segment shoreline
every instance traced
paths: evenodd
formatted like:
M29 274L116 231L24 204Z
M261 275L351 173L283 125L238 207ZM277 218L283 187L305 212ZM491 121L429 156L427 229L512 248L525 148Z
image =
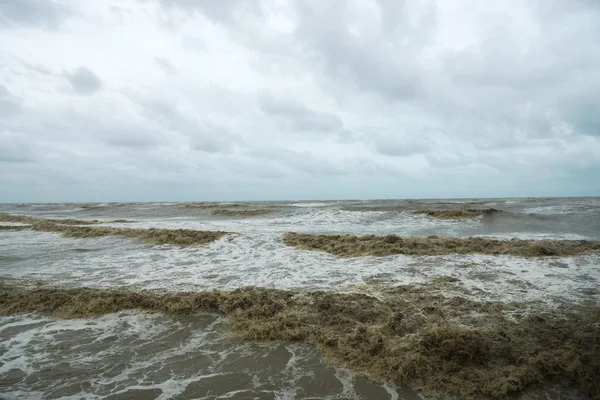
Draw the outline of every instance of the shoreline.
M447 297L442 293L449 282L433 282L428 284L392 287L380 286L377 297L361 293L343 293L332 291L291 291L250 287L228 291L178 292L144 290L46 287L35 288L3 284L0 288L0 315L13 315L34 313L61 318L92 317L127 310L183 316L206 311L225 315L232 332L248 342L300 342L315 346L332 365L346 368L379 382L400 382L416 389L425 395L438 397L451 393L458 393L465 397L480 395L499 397L539 385L546 380L559 381L591 397L600 395L600 384L594 378L600 366L600 345L597 341L600 306L572 304L549 309L538 304L477 301L460 296Z

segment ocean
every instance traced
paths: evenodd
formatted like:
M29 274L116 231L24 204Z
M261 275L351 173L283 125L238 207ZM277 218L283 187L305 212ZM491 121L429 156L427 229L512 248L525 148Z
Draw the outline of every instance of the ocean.
M600 239L600 198L519 198L511 199L472 199L313 201L198 203L180 202L25 204L0 204L0 275L2 279L0 327L0 398L13 399L429 399L457 393L478 398L499 396L503 390L515 399L595 398L598 383L574 377L595 371L586 362L600 346L600 253L593 248ZM550 369L524 359L542 357L543 344L535 354L499 358L495 340L489 343L477 332L498 333L489 327L509 326L504 334L529 332L531 316L547 315L537 331L550 331L569 314L580 316L589 312L572 335L587 334L580 342L543 342L568 345L572 377L558 360ZM434 254L427 253L427 244L406 252L384 245L386 253L370 252L368 244L360 242L361 256L343 256L347 248L336 242L326 251L309 243L292 245L282 238L289 232L314 235L336 235L334 240L344 240L345 235L389 235L387 241L416 236L434 241L446 238L483 239L464 252L451 245ZM116 234L90 234L100 228L187 230L224 232L203 244L174 245L166 232L155 242ZM243 305L219 298L209 304L202 299L174 310L159 303L170 295L214 292L244 297ZM451 345L424 342L439 337L441 330L463 329L475 347L445 355L438 352ZM423 321L403 333L394 331L388 315L402 303ZM495 239L517 244L514 238L544 244L540 254L490 250ZM85 234L56 229L61 219L96 220ZM419 366L390 362L391 353L404 357L410 347L430 345L418 354ZM507 373L505 381L486 383L476 372L494 367L494 377ZM107 313L75 303L106 297ZM137 293L145 293L131 309L118 303ZM252 296L275 308L264 315L258 312ZM563 253L547 243L588 247ZM473 308L458 315L457 299ZM370 316L352 316L373 307ZM379 344L363 349L376 336Z

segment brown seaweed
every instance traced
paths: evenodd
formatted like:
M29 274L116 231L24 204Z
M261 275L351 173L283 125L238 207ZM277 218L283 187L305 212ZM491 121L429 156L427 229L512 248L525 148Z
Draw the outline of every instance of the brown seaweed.
M20 215L15 215L3 213L0 213L0 222L13 222L18 223L31 224L43 222L59 224L66 225L93 225L105 223L133 223L137 221L121 219L109 221L91 220L65 219L60 219L44 218Z
M182 246L201 245L209 243L218 239L228 234L228 232L216 231L202 231L187 229L162 229L154 228L144 229L126 228L85 226L63 225L50 222L37 222L31 226L33 230L44 232L60 232L64 237L87 238L93 238L107 236L116 236L137 239L149 244L157 245L170 244Z
M211 216L212 215L235 216L258 216L268 214L272 212L272 210L266 209L242 210L215 209L210 211Z
M491 208L482 210L478 209L463 209L441 210L416 210L410 211L415 214L427 215L427 216L439 219L452 220L469 219L485 215L489 215L499 213L503 211Z
M391 234L383 236L371 235L358 236L352 235L303 234L290 232L283 235L283 240L285 244L304 250L312 250L323 251L336 255L346 257L373 256L382 256L398 254L414 255L470 254L475 253L497 255L511 255L527 257L544 256L573 256L600 252L600 241L582 240L524 240L515 238L508 240L504 240L478 237L460 238L431 236L427 237L403 237Z
M405 286L383 289L378 297L357 293L341 293L317 291L286 291L249 287L232 291L168 292L98 289L22 288L0 286L0 314L39 313L65 318L90 317L131 309L154 313L189 314L201 311L211 311L227 315L231 329L247 341L266 341L302 342L316 346L331 363L345 367L381 382L398 381L411 386L430 396L440 397L449 394L459 394L465 397L485 395L501 397L551 381L574 387L591 398L600 399L600 306L565 306L556 310L532 309L526 304L509 304L475 301L461 297L446 297L433 284L422 286Z
M32 227L29 225L0 225L0 231L19 231L27 229L29 229Z

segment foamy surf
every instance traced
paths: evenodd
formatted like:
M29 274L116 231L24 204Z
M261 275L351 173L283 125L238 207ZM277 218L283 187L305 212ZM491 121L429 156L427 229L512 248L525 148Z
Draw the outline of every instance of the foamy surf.
M232 339L226 332L222 318L209 314L201 314L183 319L129 312L123 312L90 319L53 320L40 317L0 317L0 334L4 349L0 371L4 384L0 389L0 393L7 398L29 399L35 397L99 399L139 398L152 399L264 398L291 399L313 397L328 399L348 398L353 399L367 398L395 392L394 388L375 384L348 371L327 366L316 351L305 345L283 344L251 344ZM59 377L61 368L71 371L70 376ZM330 381L327 386L322 386L322 381Z
M469 304L497 304L508 319L543 313L558 316L574 307L600 305L600 254L530 257L488 254L396 255L345 258L319 251L295 249L282 240L285 233L426 236L469 238L593 241L600 238L595 199L487 199L483 200L406 201L223 203L195 209L185 208L185 203L125 203L83 208L73 205L0 205L1 213L44 219L71 219L76 228L83 221L98 221L77 232L99 229L108 234L95 237L64 237L65 227L58 231L0 230L0 273L8 285L33 290L75 289L127 293L151 290L174 296L183 292L202 293L215 289L228 293L251 286L275 290L281 297L298 292L307 299L329 292L335 300L356 293L384 302L392 290L422 293L438 302L453 301ZM374 365L357 365L337 352L325 360L316 348L327 349L327 341L320 337L294 344L282 338L282 343L250 343L230 330L231 317L200 310L184 315L125 310L92 318L50 319L46 306L32 314L3 316L0 323L2 342L0 380L8 382L0 391L6 398L124 398L136 396L143 398L374 398L416 399L419 383L407 388L398 380L368 380L369 371L381 371ZM140 240L138 233L123 237L112 233L153 228L168 230L222 231L232 233L198 245L150 244ZM488 208L502 209L500 213L447 220L415 213L420 210L439 210L445 215L459 215L446 210ZM394 321L357 321L367 327L365 339L342 337L361 347L382 333L393 343L400 339L381 327ZM561 391L533 389L528 389L552 399L577 396L577 385ZM561 207L580 211L558 214L526 213L537 207ZM466 348L473 352L473 343L495 344L460 331L458 337L470 337ZM492 314L475 313L469 323L484 326ZM456 332L436 331L436 337L456 337ZM211 216L211 209L236 211ZM429 304L420 313L436 315ZM264 214L237 211L268 209ZM473 393L481 393L485 385L481 381ZM513 303L524 305L517 311L511 309ZM27 226L16 221L0 224ZM281 322L294 315L280 314ZM300 312L309 305L299 302Z

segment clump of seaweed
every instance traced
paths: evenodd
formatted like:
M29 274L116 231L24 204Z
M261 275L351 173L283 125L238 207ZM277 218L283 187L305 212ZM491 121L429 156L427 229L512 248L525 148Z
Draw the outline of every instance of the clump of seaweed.
M45 222L61 224L68 225L86 225L99 224L103 222L96 220L88 220L66 219L58 219L40 218L28 216L19 215L15 215L0 213L0 222L14 222L28 224L32 224L44 221Z
M84 209L93 209L101 207L103 207L102 203L76 203L71 205L73 205L73 206ZM105 205L108 206L108 205L109 204Z
M214 208L218 207L218 204L186 204L185 203L184 208L189 209L207 209Z
M406 203L413 204L417 204L440 205L483 205L492 202L492 200L479 200L463 201L459 200L453 201L446 201L424 200L406 200Z
M387 212L400 212L409 211L418 214L426 214L436 218L451 219L460 219L471 218L488 213L497 212L501 212L500 210L488 209L489 210L469 209L431 209L413 210L414 207L419 205L423 207L428 206L432 207L447 206L459 207L474 206L480 206L490 202L439 202L410 200L404 201L395 201L389 204L376 202L365 204L355 204L343 205L341 209L345 211L364 211Z
M36 231L49 232L59 232L65 237L88 238L93 238L107 236L116 236L137 239L149 244L157 245L170 244L182 246L201 245L209 243L218 239L228 234L228 232L216 231L202 231L186 229L160 229L156 228L142 229L129 228L78 226L57 224L52 222L43 221L32 224L31 228Z
M32 227L29 225L0 225L0 231L21 231L26 229L30 229Z
M503 211L492 208L487 209L464 209L442 210L415 210L410 212L416 214L420 214L439 219L457 220L462 219L469 219L485 215L489 215L499 213Z
M0 213L0 222L14 222L18 223L31 224L43 222L59 224L66 225L92 225L104 223L133 223L137 221L134 221L122 219L110 221L90 220L66 219L60 219L42 218L29 216L17 215L13 215L4 213Z
M290 232L283 235L283 243L304 250L324 251L336 255L346 257L373 256L382 256L398 254L416 255L470 254L475 253L497 255L511 255L528 257L545 256L573 256L600 252L600 241L580 240L523 240L515 238L508 240L503 240L477 237L459 238L430 236L426 237L401 237L393 234L384 236L370 235L359 236L349 235L303 234Z
M211 215L234 216L258 216L268 214L272 212L272 210L268 209L241 210L218 209L210 210Z
M224 204L215 202L202 202L198 203L189 203L184 205L184 208L191 209L208 209L222 207L224 206ZM244 205L242 204L232 203L234 204L227 204L226 206L230 208L235 207L241 207Z
M378 381L400 381L428 395L438 397L453 393L466 397L485 395L499 397L550 381L574 387L591 398L600 399L600 306L565 306L550 313L540 309L532 313L528 304L509 304L473 301L462 297L449 298L437 293L435 286L404 286L384 289L380 298L358 293L340 293L319 291L299 292L250 287L229 291L210 291L191 293L96 289L20 288L0 286L0 314L41 313L67 318L95 316L130 309L171 314L189 314L203 310L227 314L230 327L246 340L300 342L315 345L331 363L348 368Z

